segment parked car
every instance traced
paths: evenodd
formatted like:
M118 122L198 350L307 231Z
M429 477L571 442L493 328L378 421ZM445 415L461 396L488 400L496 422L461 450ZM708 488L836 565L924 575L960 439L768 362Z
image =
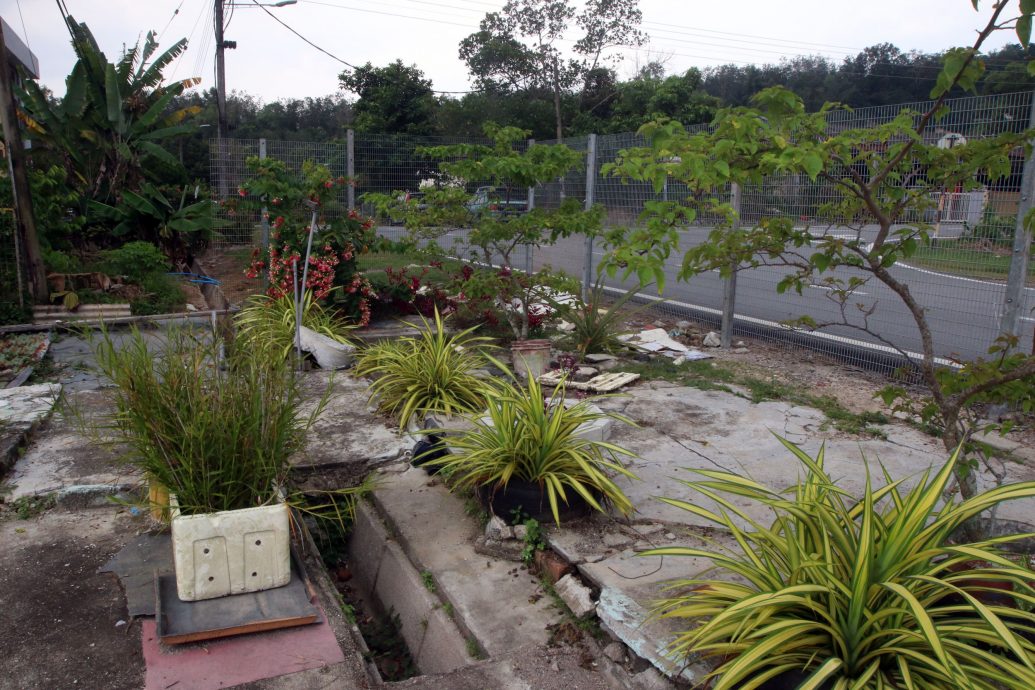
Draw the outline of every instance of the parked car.
M479 216L485 213L502 216L526 214L528 210L528 202L527 197L516 199L508 199L501 196L498 190L489 186L484 186L476 189L472 198L466 207L472 216Z

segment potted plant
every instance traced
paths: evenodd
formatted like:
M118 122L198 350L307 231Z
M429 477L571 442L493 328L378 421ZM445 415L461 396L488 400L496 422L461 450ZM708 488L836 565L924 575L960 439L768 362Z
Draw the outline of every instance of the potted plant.
M293 296L286 294L275 298L268 295L254 295L249 298L242 309L234 318L238 346L244 349L265 352L268 356L283 359L289 358L296 345L295 341L297 317L296 303ZM355 327L317 302L309 289L303 293L301 307L301 326L311 332L328 339L348 353L343 364L351 363L353 345L345 335Z
M604 512L607 503L623 514L631 513L633 505L611 476L617 474L632 479L637 477L623 465L622 458L633 458L635 454L617 445L593 438L585 432L587 427L607 416L632 425L627 418L595 409L585 400L572 403L563 399L563 384L555 388L549 398L544 398L542 387L534 377L529 376L526 386L507 384L490 400L484 417L471 419L471 428L445 438L450 454L430 462L443 472L457 489L473 488L492 513L511 521L521 514L539 520L553 519L559 525L562 519L593 510Z
M803 465L804 475L790 495L733 473L695 469L701 480L680 482L719 505L716 512L686 499L660 499L710 521L734 536L736 547L727 551L669 546L641 552L645 556L684 556L711 560L717 570L672 583L677 594L659 604L656 614L688 625L670 647L676 655L702 654L720 658L712 674L712 689L779 687L941 690L947 688L1029 688L1035 680L1035 645L1026 636L1035 631L1030 567L1007 557L1000 546L1030 535L1004 536L978 543L956 544L950 538L963 523L1007 500L1035 496L1035 482L998 487L958 503L944 501L960 453L958 449L942 467L924 472L911 490L884 473L885 485L877 489L868 478L864 495L857 500L838 488L825 471L823 449L813 458L786 440L782 442ZM977 595L981 580L1009 583L1010 589L995 590L1015 605L984 604ZM770 508L776 518L770 526L761 525L740 507L746 498ZM967 571L957 569L972 560L983 564Z
M490 353L490 338L473 335L473 328L451 334L446 331L443 319L436 309L432 323L422 317L423 327L417 337L408 337L373 345L360 352L355 369L355 374L375 377L368 389L380 410L397 418L401 430L422 428L426 414L437 412L449 416L480 411L499 387L494 379L476 375L475 370L491 364L506 370Z
M427 188L419 203L400 193L366 196L383 210L402 219L420 241L439 239L456 227L470 227L465 239L472 259L483 267L466 273L458 286L465 300L491 300L514 340L514 372L522 379L528 363L534 376L541 374L549 360L550 342L529 336L548 311L547 298L559 291L577 289L577 282L547 268L533 272L531 266L519 267L535 248L552 245L562 238L577 234L593 235L600 231L603 215L601 207L586 210L576 198L565 199L555 208L527 207L527 190L563 176L581 164L582 154L563 145L531 145L519 148L530 132L513 127L501 127L489 122L484 131L493 143L486 145L463 144L420 148L418 153L442 161L440 168L449 184ZM474 197L456 184L455 180L477 180L483 183Z
M117 340L105 332L94 347L99 369L114 385L107 389L113 412L101 424L125 449L124 460L141 471L153 485L170 492L172 533L178 595L185 602L286 585L290 578L288 505L294 497L285 497L292 454L303 446L306 432L327 403L326 392L309 414L302 414L303 391L301 381L283 358L270 358L263 352L238 347L222 358L217 338L174 328L152 339L135 330L128 338Z

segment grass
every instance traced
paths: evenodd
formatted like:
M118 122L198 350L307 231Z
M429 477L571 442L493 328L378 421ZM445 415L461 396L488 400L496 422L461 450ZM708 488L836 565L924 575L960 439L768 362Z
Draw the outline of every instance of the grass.
M485 654L478 642L475 638L471 637L466 640L467 651L470 657L480 660L486 658Z
M429 571L425 570L420 573L420 576L423 584L428 591L434 593L436 590L436 586L433 574Z
M365 273L382 271L386 268L400 269L411 265L420 266L429 266L432 259L420 252L414 251L405 253L385 252L370 252L359 256L357 262L357 270ZM421 282L436 284L441 284L446 282L462 269L463 263L452 259L441 259L442 267L431 267Z
M704 390L719 390L741 396L755 403L766 401L780 401L816 408L826 415L829 425L842 432L857 435L869 435L884 439L887 435L877 426L889 423L889 418L878 412L853 413L832 396L819 396L808 393L793 385L738 372L724 364L705 360L693 361L678 365L668 358L658 358L643 362L637 362L622 366L622 370L640 374L644 380L663 380Z
M931 270L979 279L1006 280L1008 274L1011 258L1006 245L1002 254L993 253L976 245L972 239L947 239L932 241L932 245L919 248L913 256L905 260L904 263ZM1029 267L1028 284L1035 284L1035 261Z
M55 496L52 494L41 494L43 495L25 496L21 497L13 501L9 504L9 510L18 520L29 520L38 516L53 508L56 504Z

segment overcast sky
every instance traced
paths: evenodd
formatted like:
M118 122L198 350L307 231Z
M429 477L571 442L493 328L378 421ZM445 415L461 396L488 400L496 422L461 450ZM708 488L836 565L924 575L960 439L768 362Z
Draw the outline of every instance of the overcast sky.
M250 0L234 0L239 6L230 15L226 38L237 42L237 49L227 51L227 86L267 101L328 95L338 91L338 75L347 63L384 65L397 59L418 65L440 91L461 91L471 88L465 66L456 55L460 40L476 30L483 14L501 7L505 0L297 0L296 4L268 11L335 58L306 44ZM968 0L640 0L650 45L626 52L618 70L623 79L652 58L663 60L669 73L726 63L772 63L801 54L821 54L838 61L870 45L889 41L904 50L934 51L969 43L986 18L992 0L983 0L984 13L974 12ZM164 46L188 37L189 48L167 75L176 79L200 75L204 89L213 86L213 0L65 0L68 8L77 21L85 21L110 59L116 60L124 45L131 45L151 30L158 32ZM0 0L0 14L27 42L41 63L41 81L60 95L64 90L64 80L75 59L55 0ZM1013 36L1003 31L985 46L991 48L1009 42Z

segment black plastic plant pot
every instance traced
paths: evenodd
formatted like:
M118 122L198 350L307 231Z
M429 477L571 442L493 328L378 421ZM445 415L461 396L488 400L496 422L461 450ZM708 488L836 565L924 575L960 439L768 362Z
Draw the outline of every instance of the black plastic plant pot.
M803 682L807 680L811 673L801 671L793 670L784 672L770 679L758 686L758 690L797 690ZM833 687L833 683L829 680L819 685L819 690L828 690Z
M420 467L428 473L433 475L440 471L441 465L428 463L446 456L449 452L441 436L434 434L430 434L421 438L415 445L411 452L411 464L416 467Z
M503 519L509 524L519 524L524 520L531 518L541 523L553 522L554 518L546 491L539 483L511 479L505 487L489 486L477 486L476 495L483 506L493 514ZM588 516L594 508L579 494L574 490L566 487L567 504L560 500L558 510L561 523Z

